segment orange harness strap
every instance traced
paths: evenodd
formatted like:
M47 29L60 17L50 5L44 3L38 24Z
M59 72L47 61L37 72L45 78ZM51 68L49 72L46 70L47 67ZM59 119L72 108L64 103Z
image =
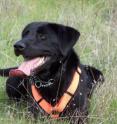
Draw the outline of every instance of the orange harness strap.
M58 118L60 113L63 112L63 111L71 99L75 92L78 86L79 82L79 77L80 79L79 73L81 73L81 72L80 68L76 69L79 71L77 73L77 70L74 74L71 84L68 88L66 92L65 92L59 101L55 106L53 106L50 104L44 99L43 98L39 92L34 84L31 85L32 94L34 98L41 108L46 112L53 118Z

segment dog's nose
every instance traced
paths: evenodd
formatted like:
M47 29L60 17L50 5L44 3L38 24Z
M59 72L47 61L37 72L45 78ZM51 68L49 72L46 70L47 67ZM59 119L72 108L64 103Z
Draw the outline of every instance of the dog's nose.
M14 44L14 47L16 50L23 51L25 48L26 47L24 43L17 42L19 43Z

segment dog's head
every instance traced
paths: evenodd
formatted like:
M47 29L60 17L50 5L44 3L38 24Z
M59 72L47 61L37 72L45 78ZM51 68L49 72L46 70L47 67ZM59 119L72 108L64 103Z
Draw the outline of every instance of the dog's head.
M72 49L74 45L78 39L80 35L80 33L75 29L71 27L65 26L60 24L43 22L34 22L32 23L27 25L24 29L22 33L22 39L14 44L14 50L16 55L22 55L26 60L30 60L39 57L44 57L44 60L59 61L65 58L68 54L71 49L72 51Z

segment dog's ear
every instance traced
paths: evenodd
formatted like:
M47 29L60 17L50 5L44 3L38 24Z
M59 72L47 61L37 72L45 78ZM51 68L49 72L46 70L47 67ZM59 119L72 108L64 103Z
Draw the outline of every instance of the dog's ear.
M71 27L60 25L62 24L50 24L51 27L55 32L58 37L59 46L62 54L64 56L66 56L70 50L71 50L78 39L80 35L80 33L75 29Z
M93 67L89 66L86 65L85 67L86 71L90 76L92 79L94 83L99 82L104 82L104 77L102 73L102 72L97 69Z

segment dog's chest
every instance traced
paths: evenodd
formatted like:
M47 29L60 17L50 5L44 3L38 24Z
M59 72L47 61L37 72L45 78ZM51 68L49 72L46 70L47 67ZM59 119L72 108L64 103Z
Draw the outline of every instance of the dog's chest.
M79 86L76 91L74 95L71 99L69 103L67 105L64 110L60 115L63 116L67 116L65 115L70 116L75 112L73 111L81 111L82 107L83 109L87 100L87 96L86 91L82 88L82 84L83 86L84 84L83 85L81 80L80 79ZM53 105L54 105L58 102L60 101L55 99L57 98L51 98L49 102ZM47 114L43 111L42 110L44 109L40 108L39 111L43 114Z
M63 111L62 111L60 115L62 116L63 115L70 115L74 113L75 110L80 111L84 108L85 108L86 105L85 105L88 98L87 97L87 87L86 83L87 83L85 79L84 80L80 74L80 77L79 84L76 90L74 95L73 95L68 103L65 107ZM59 98L55 96L57 96L53 91L52 94L51 93L52 89L51 91L51 88L49 93L47 89L46 91L46 88L43 88L42 90L44 94L42 94L43 98L50 104L53 106L54 106L58 103L59 103L60 98L61 100L61 96L59 96ZM40 108L40 112L42 113L46 113L42 111L44 109L40 107L38 108ZM51 97L53 96L54 96L56 97ZM49 95L51 94L51 96Z

